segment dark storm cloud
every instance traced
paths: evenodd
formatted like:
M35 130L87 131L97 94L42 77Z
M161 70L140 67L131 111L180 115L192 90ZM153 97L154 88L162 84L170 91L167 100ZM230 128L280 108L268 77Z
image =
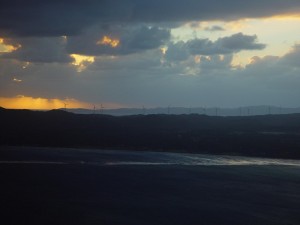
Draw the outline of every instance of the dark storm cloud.
M165 41L169 40L170 36L170 32L171 31L162 29L155 27L153 27L149 28L144 26L140 28L133 31L134 33L123 39L123 42L127 49L139 50L152 49L156 48L163 44L164 44Z
M13 0L9 1L1 2L0 13L0 30L2 35L43 36L76 35L86 28L93 24L99 23L140 22L172 22L198 20L213 20L217 19L226 20L232 20L242 18L264 17L274 15L286 13L295 13L299 12L300 6L300 1L296 0L254 0L250 1L230 0L223 1L217 0L153 0L149 1L143 0L120 0L116 1L102 0L50 0L46 1L34 0Z
M12 0L1 3L0 12L0 28L2 35L33 36L49 36L72 35L78 34L80 31L94 22L97 21L97 17L100 19L105 17L105 8L108 8L101 3L104 1L75 1L69 1L67 0L63 1L51 0L47 1L31 0L24 1L20 0Z
M263 50L266 46L265 44L257 43L257 35L245 35L242 33L238 33L228 37L219 38L214 42L208 39L197 39L190 40L186 42L179 42L175 44L171 44L168 49L166 53L166 59L173 61L181 61L187 59L191 55L210 55L231 54L236 53L245 50Z
M66 53L65 48L65 39L61 37L45 37L41 38L21 38L11 39L5 40L5 43L10 44L14 46L20 45L18 49L12 52L2 54L0 57L16 59L20 61L30 62L45 63L54 63L52 62L66 63L71 62L73 59Z
M75 53L75 54L92 55L124 55L143 51L158 48L169 40L171 36L170 30L157 27L153 26L153 27L144 25L138 26L122 26L117 25L113 26L110 26L98 29L98 27L88 30L84 35L80 35L75 37L68 37L67 50L70 54ZM111 45L99 44L99 42L104 36L108 36L110 38L118 40L119 44L115 47L109 46Z
M184 1L180 0L154 0L150 1L132 0L133 5L135 6L133 18L139 20L152 21L175 20L173 21L201 20L220 19L229 20L248 17L264 17L280 13L299 12L300 2L297 0L290 0L286 1L278 0L254 0L250 1L230 0L226 0L222 1L218 0L188 0Z
M170 30L152 26L141 25L129 26L113 25L115 26L108 25L106 26L96 26L80 35L71 37L17 37L4 39L4 44L12 46L18 49L11 52L0 54L0 58L5 58L16 59L20 61L38 63L51 63L55 62L60 63L68 63L74 61L70 54L93 55L93 56L108 55L126 55L158 48L170 40L171 35ZM102 44L98 42L105 36L118 41L118 45L114 47L108 44Z

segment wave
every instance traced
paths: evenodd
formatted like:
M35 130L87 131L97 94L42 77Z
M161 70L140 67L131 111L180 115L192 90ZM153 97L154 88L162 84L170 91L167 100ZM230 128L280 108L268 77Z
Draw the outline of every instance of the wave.
M265 166L269 165L274 166L300 166L300 161L298 160L277 159L234 156L218 155L189 154L179 153L142 152L138 152L98 151L98 152L87 157L83 152L77 156L77 159L70 160L50 161L44 160L5 161L0 161L0 164L32 164L43 165L41 164L50 165L67 165L71 164L97 166L124 166L128 165L135 166L170 166L174 165L191 166Z

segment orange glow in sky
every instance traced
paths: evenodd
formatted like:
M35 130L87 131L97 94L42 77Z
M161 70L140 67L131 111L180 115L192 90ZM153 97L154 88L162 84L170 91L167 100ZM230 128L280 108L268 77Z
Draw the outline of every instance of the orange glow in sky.
M103 38L101 40L97 41L97 45L108 45L112 47L113 48L115 48L119 46L120 42L118 39L114 39L109 37L110 36L103 36Z
M19 95L20 96L10 97L0 97L0 106L9 109L22 109L41 110L45 110L58 109L65 108L65 103L67 108L78 108L93 109L94 106L99 109L101 104L103 108L108 109L121 108L126 106L116 103L105 103L99 104L87 102L83 102L72 98L60 99L55 98L55 99L40 98L36 98L27 96Z
M201 57L198 55L197 54L194 58L194 62L197 64L199 64L201 61Z
M17 50L17 49L23 47L20 45L15 46L7 44L6 44L4 39L2 38L0 38L0 52L11 52Z
M90 104L78 101L79 100L73 99L56 99L36 98L24 96L18 96L9 98L0 97L0 106L5 108L12 109L32 109L49 110L53 109L64 108L65 107L65 103L67 104L67 108L90 108Z

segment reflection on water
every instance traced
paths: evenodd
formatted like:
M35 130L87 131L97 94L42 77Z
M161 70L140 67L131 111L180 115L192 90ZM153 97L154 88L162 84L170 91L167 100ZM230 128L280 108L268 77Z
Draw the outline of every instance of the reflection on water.
M60 165L69 164L66 162L46 161L0 161L0 164L49 164Z
M49 149L43 150L39 149L37 150L32 150L34 155L38 153L44 157L39 160L29 160L7 161L0 161L0 164L36 164L59 165L75 164L84 166L88 165L91 166L124 166L128 165L137 166L154 166L163 165L167 166L172 165L195 166L230 166L255 165L292 166L300 166L300 160L271 159L265 158L244 157L238 156L215 155L193 154L173 153L151 152L129 151L96 150L60 149ZM55 154L57 161L48 161L48 156L50 156Z
M228 165L229 166L240 165L238 166L247 165L275 165L300 166L300 161L296 160L273 159L263 158L242 157L238 156L217 156L211 155L191 154L169 153L154 153L158 157L155 159L154 157L148 157L153 160L147 161L148 160L140 161L115 161L107 162L106 165L175 165L198 166L202 165L207 166L220 166L220 165L224 166ZM151 155L151 153L144 153Z

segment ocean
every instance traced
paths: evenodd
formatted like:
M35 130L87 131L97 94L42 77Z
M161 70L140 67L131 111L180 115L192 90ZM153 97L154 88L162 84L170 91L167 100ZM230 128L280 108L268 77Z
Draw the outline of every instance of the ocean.
M68 224L135 225L161 224L165 225L188 224L261 225L283 225L300 224L300 161L294 160L273 159L218 155L207 155L155 152L77 149L25 147L0 147L1 211L1 219L3 224Z

